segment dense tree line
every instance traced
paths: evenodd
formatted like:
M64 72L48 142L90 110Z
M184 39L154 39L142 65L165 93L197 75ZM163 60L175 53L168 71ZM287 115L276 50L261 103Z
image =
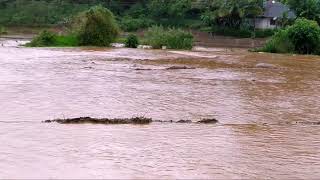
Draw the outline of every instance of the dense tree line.
M268 0L0 0L0 24L9 25L41 25L62 24L68 22L71 16L99 4L109 9L127 26L133 25L146 26L153 23L167 23L171 25L191 24L195 25L197 21L185 21L188 20L197 20L206 26L232 27L237 29L247 25L245 20L249 18L253 19L263 13L263 3ZM296 13L298 17L304 17L308 19L314 20L320 23L320 0L280 0L284 3L288 4Z

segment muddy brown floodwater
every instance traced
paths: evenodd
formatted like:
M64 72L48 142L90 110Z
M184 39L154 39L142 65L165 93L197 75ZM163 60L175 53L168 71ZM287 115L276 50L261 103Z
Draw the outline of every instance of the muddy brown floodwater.
M307 179L320 177L320 126L295 122L319 122L320 98L320 58L313 56L300 56L250 53L242 49L197 48L192 51L168 51L121 49L24 48L15 46L21 41L1 39L0 53L0 178L183 178L272 178L285 179L300 178ZM187 124L169 124L153 123L149 125L95 125L91 124L75 125L47 124L39 123L43 120L68 117L78 117L83 116L116 118L137 116L141 115L159 120L170 120L189 119L194 121L204 118L216 118L220 123L213 125ZM172 66L186 66L192 69L165 69Z

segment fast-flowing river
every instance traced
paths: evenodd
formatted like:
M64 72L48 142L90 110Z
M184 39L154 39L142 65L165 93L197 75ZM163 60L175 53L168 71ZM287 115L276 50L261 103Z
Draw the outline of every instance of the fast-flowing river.
M274 178L285 179L300 178L307 179L320 177L320 126L307 123L320 121L320 58L315 56L300 56L251 53L240 49L214 49L198 48L193 51L177 51L120 49L24 48L16 46L17 41L1 39L0 46L0 178L169 178ZM48 119L78 117L82 116L101 117L121 117L144 116L159 120L173 120L188 119L196 121L202 118L215 118L220 121L215 125L154 123L142 126L132 125L97 125L89 124L75 125L45 124L40 122ZM187 66L193 69L165 69L172 66Z

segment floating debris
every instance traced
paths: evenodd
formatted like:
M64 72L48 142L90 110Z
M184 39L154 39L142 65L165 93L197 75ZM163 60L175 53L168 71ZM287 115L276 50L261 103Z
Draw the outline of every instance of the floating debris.
M192 121L190 120L180 120L175 123L192 123Z
M213 118L211 119L203 119L197 122L198 123L209 124L213 124L218 122L219 121Z
M112 119L102 118L102 119L87 117L81 117L79 118L63 119L47 120L42 122L47 123L52 123L54 122L62 124L82 124L86 123L99 124L148 124L152 122L152 119L150 118L141 117L127 118L118 118Z
M272 64L264 63L259 63L254 66L257 68L264 68L275 69L278 67Z
M141 49L152 49L152 46L146 45L138 45L138 47L136 48Z
M133 70L142 71L149 71L154 69L146 68L137 68Z
M172 66L165 69L168 70L174 70L187 69L197 69L193 67L183 66Z
M125 46L125 44L123 43L111 43L110 46L116 48L124 48Z
M170 120L168 121L154 120L151 118L142 117L126 118L116 118L112 119L104 118L100 119L98 118L84 117L79 117L81 118L60 119L50 120L46 120L42 122L45 123L53 123L55 122L61 124L83 124L87 123L96 124L149 124L153 122L164 123L183 123L187 124L192 123L213 124L217 123L219 122L215 119L203 119L199 121L195 122L194 122L190 120L184 120L174 121Z
M290 124L297 125L295 124L300 125L320 125L320 121L318 122L303 121L297 121Z

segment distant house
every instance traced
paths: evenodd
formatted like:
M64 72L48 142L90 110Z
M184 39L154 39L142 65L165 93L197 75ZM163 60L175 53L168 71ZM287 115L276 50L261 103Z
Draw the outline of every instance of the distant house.
M285 13L288 19L293 19L297 16L295 14L291 9L290 11L289 7L281 3L274 0L269 0L264 3L264 14L256 18L255 23L255 27L259 29L272 29L277 28L279 24L279 20L281 20L281 17L282 19Z

